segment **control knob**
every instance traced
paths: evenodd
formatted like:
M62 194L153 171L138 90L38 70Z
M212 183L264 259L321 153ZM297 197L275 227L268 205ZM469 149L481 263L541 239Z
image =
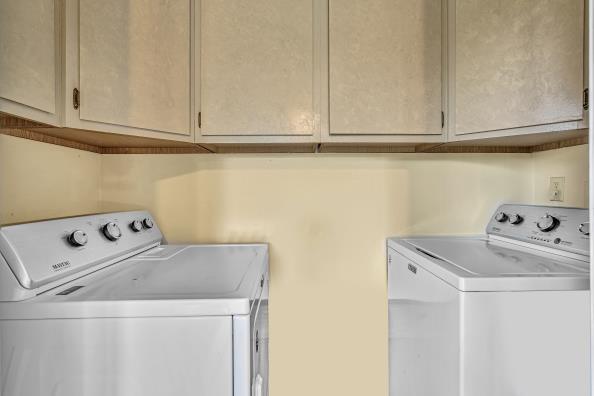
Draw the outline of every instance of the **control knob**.
M583 234L584 235L589 236L589 222L583 222L585 223L581 223L578 228L579 232Z
M114 241L118 240L122 235L121 231L119 227L116 223L112 222L110 222L103 226L103 232L104 234L109 240Z
M150 229L154 227L154 225L153 221L149 218L145 218L143 221L143 224L146 229Z
M509 222L514 225L520 224L523 220L523 218L521 215L517 214L513 214L509 216Z
M130 224L130 228L135 232L139 232L142 230L143 226L142 222L139 220L135 220L131 223Z
M553 216L552 216L548 214L542 217L541 217L537 223L537 227L542 231L544 232L548 232L556 228L559 224L559 220Z
M68 238L68 242L72 245L74 246L81 247L86 245L88 241L88 237L86 233L84 231L80 230L76 230L70 234Z
M506 221L508 219L508 215L506 213L502 212L498 212L495 216L495 220L498 222L502 223Z

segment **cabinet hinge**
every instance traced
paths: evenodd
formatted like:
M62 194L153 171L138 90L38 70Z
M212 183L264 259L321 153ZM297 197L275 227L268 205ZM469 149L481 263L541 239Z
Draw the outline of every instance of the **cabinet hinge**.
M589 90L587 87L583 92L583 108L584 110L588 110L589 106Z
M445 115L443 111L441 113L441 127L443 128L445 125Z
M199 112L198 115L198 127L201 128L201 112Z
M74 109L78 109L80 104L80 100L79 91L77 88L74 88L73 91L73 105Z

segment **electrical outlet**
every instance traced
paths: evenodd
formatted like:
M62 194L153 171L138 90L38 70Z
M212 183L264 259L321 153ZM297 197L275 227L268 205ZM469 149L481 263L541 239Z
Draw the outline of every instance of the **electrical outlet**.
M565 177L551 177L549 187L549 200L552 201L560 201L560 202L564 201L565 183Z

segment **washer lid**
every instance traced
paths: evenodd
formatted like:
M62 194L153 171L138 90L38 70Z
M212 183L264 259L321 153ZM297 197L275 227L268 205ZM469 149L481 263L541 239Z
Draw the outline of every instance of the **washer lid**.
M260 244L242 245L163 245L107 268L49 291L32 300L20 304L19 312L13 312L9 305L0 310L0 318L13 319L18 315L47 318L170 316L230 315L249 314L253 303L259 298L268 266L268 246Z
M436 237L432 238L413 238L393 241L397 251L412 259L411 252L418 264L462 291L500 291L545 290L581 290L588 289L589 273L587 262L510 243L485 237Z

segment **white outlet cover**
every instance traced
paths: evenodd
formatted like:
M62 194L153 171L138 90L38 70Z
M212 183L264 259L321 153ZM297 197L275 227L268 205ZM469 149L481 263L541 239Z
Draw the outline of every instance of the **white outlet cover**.
M550 177L549 190L549 201L558 201L560 202L564 201L565 189L565 177Z

